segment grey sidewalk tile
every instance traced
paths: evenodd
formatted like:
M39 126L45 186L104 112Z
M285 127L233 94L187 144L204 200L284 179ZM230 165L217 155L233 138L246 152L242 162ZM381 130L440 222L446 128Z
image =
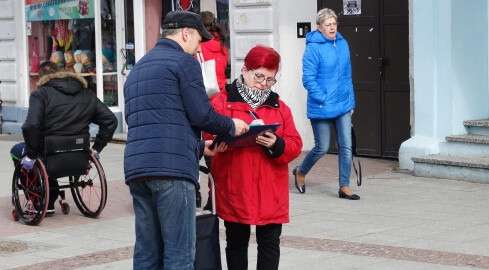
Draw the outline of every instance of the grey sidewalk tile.
M326 231L334 230L338 230L338 227L341 227L342 222L326 221L310 221L310 222L302 224L299 226L295 226L287 224L283 226L283 235L298 236L305 236L317 238L321 238L320 236ZM348 226L346 226L345 230L348 230Z
M466 267L452 266L423 263L407 261L397 260L386 260L382 262L369 265L362 266L354 269L361 270L394 270L392 269L399 270L414 270L412 269L419 270L475 270L478 268Z
M8 256L2 257L0 257L0 269L9 269L30 265L34 263L36 263L47 262L51 260L47 258L40 258L39 256L31 254L26 254L21 252L17 252L19 253L8 254Z
M112 270L110 269L119 270L131 270L133 269L132 264L132 259L128 260L124 260L111 263L102 264L98 265L79 268L76 269L78 270Z
M477 247L489 247L489 237L485 237L487 238L481 238L477 240L466 243L469 245ZM488 257L489 255L489 254L487 255Z
M349 241L368 244L381 245L386 245L393 246L398 245L403 242L411 241L414 238L404 236L396 235L386 235L382 233L375 233L371 234L363 235L356 237L352 237L348 239Z
M329 261L337 257L341 257L343 255L339 254L319 251L303 250L287 248L281 248L282 258L284 259L281 259L279 269L284 270L289 270L306 269L310 270L319 269L326 269L325 267L328 265ZM255 269L253 268L249 267L249 269Z
M468 226L455 229L457 230L444 231L436 234L430 235L427 239L450 241L462 243L469 243L477 240L483 238L489 237L489 223L482 224L473 226Z
M352 179L351 190L361 196L361 201L351 201L338 198L337 156L327 155L315 166L306 179L306 194L300 194L295 188L291 170L305 157L304 153L289 165L290 209L290 223L283 226L283 242L280 269L303 269L312 270L321 269L401 270L424 269L445 270L474 268L458 267L402 260L407 255L412 260L427 254L435 256L472 255L489 257L489 212L486 207L489 203L489 185L420 177L414 177L411 173L390 171L396 161L362 158L364 169L364 184L358 188ZM128 259L135 239L134 230L134 219L131 197L124 182L123 165L124 144L109 144L102 154L102 163L109 182L108 202L101 219L84 219L71 199L71 194L67 195L72 211L68 216L58 215L44 220L41 226L33 227L11 221L7 226L19 232L0 239L7 241L17 240L27 243L28 247L25 251L0 255L0 269L21 266L32 266L53 261L62 264L61 259L69 259L75 256L90 256L91 260L101 260L98 264L76 269L132 269L132 260ZM13 170L8 151L15 142L0 140L0 148L4 153L0 158L0 162L7 165L0 167L0 178L11 179ZM0 181L0 196L3 200L2 212L9 219L10 212L11 180ZM256 264L256 244L253 234L249 249L249 269L254 269ZM221 253L223 266L226 270L225 253L226 241L221 237ZM122 256L108 258L108 253L121 252ZM99 251L107 256L108 261L98 257ZM429 251L451 252L454 254L438 253ZM221 219L220 230L225 230ZM208 192L205 186L201 192Z
M402 242L400 242L394 246L421 249L432 250L457 253L475 255L485 256L489 256L489 251L488 246L480 245L476 244L455 242L451 241L439 240L426 239L421 238L417 238Z

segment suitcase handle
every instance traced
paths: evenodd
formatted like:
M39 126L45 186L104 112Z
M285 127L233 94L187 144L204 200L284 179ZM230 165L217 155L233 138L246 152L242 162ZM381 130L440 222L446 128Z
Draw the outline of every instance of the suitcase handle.
M210 171L207 167L200 165L199 166L199 170L204 173L208 175L208 178L211 184L211 194L212 212L213 215L216 215L215 195L215 189L214 180L211 174L210 175Z

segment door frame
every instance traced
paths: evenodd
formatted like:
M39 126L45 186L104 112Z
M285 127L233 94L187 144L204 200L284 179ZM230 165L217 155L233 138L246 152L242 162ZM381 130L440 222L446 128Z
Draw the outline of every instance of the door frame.
M122 132L127 133L127 124L125 120L124 91L124 84L131 70L126 69L122 70L125 64L125 60L122 53L125 49L126 39L126 31L125 20L126 8L125 1L120 1L116 0L116 39L117 75L118 87L119 91L118 100L119 104L118 109L122 114ZM143 57L146 52L145 19L135 19L138 18L145 18L145 1L134 0L133 3L134 24L135 44L135 60L136 62ZM125 75L121 72L124 71Z

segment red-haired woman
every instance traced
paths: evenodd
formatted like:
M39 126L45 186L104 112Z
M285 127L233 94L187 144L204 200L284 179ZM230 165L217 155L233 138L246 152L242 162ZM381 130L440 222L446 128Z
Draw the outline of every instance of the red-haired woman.
M215 17L213 13L208 11L202 11L200 15L206 30L214 36L214 39L201 43L201 48L203 56L205 61L215 59L216 65L216 75L220 91L224 90L225 85L227 80L225 74L225 70L228 63L228 51L225 45L226 38L220 26L216 21Z
M212 102L213 107L221 114L240 119L250 124L271 124L278 123L282 125L274 132L267 132L256 139L257 146L230 148L213 156L211 172L215 180L217 214L224 222L226 229L226 256L228 269L247 269L248 265L247 251L250 237L250 225L256 225L256 234L258 249L257 269L273 270L278 268L280 256L280 237L283 223L289 223L289 188L288 163L300 155L302 145L302 141L294 123L290 109L271 88L276 82L276 75L279 68L280 58L279 54L271 48L258 46L251 49L245 58L242 75L231 84L227 85L225 91L220 92ZM254 115L259 120L254 120Z

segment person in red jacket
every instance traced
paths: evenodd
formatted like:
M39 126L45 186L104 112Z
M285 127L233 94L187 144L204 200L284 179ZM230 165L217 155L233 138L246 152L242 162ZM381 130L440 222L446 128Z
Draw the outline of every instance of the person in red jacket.
M217 154L213 157L211 170L216 186L216 208L218 216L223 219L226 229L226 256L228 269L247 269L248 265L247 251L250 237L250 225L256 225L256 234L258 249L257 269L278 270L280 255L280 237L283 223L289 223L289 184L288 163L298 157L301 152L302 140L295 126L290 109L271 88L277 81L275 77L279 67L280 55L270 47L256 46L250 50L245 58L242 75L231 84L227 85L225 91L220 92L212 102L214 109L221 114L240 119L249 124L282 124L275 132L267 132L256 139L256 146L234 148L228 147L226 151Z
M199 14L206 29L210 34L214 36L214 39L201 43L201 50L204 57L204 61L215 59L216 65L216 75L220 90L223 91L226 84L227 79L225 75L226 67L228 63L228 51L225 45L226 38L222 30L220 25L216 21L216 19L213 13L208 11L204 11Z

